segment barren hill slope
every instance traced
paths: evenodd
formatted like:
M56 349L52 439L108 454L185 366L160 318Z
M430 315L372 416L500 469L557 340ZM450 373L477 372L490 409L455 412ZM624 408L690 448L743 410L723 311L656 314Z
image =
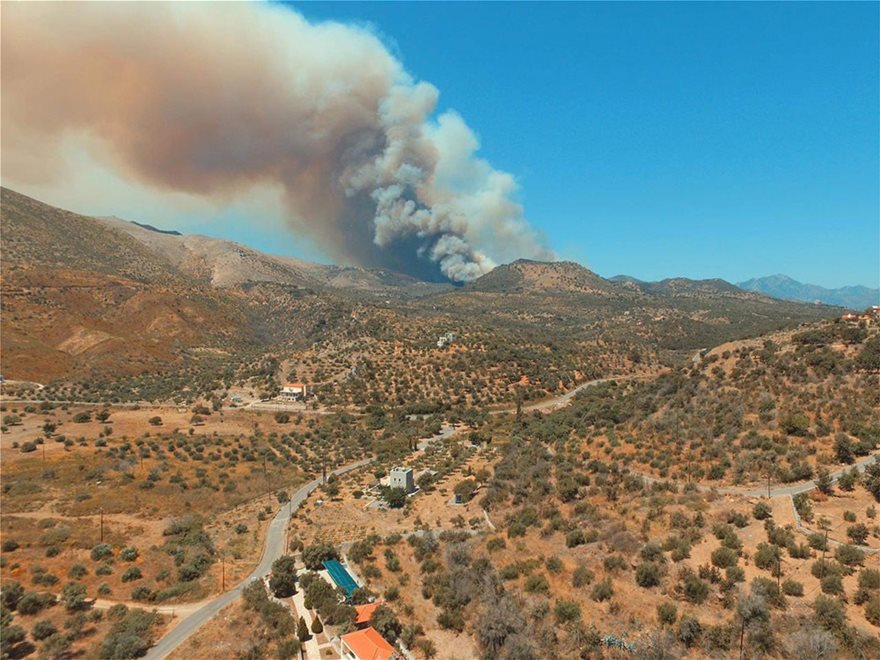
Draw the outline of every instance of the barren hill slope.
M0 205L2 209L3 253L2 265L4 278L15 271L20 276L33 269L75 269L123 277L137 282L168 283L180 281L179 273L167 259L123 233L110 229L94 219L48 205L3 187L0 191Z
M234 287L254 282L273 283L315 289L331 288L352 291L355 295L370 294L395 298L422 295L449 289L451 285L422 282L409 276L382 270L320 264L290 257L267 254L236 242L199 235L160 231L142 224L113 217L98 218L101 222L130 236L189 276L203 284L224 288Z
M181 271L202 283L220 287L228 287L255 281L272 282L305 286L316 286L320 281L312 275L321 272L323 266L290 258L270 256L235 242L198 235L183 235L152 230L139 224L114 217L104 217L97 220L130 236L145 247L168 261Z
M608 281L574 262L549 263L523 260L501 266L465 287L423 282L391 271L322 265L268 255L230 241L165 232L113 218L96 219L67 212L4 189L2 238L3 340L0 368L7 377L55 384L49 389L62 396L117 396L129 399L177 397L212 396L240 383L269 394L288 376L312 382L324 402L426 407L501 403L512 399L515 383L528 383L528 397L536 398L565 390L590 377L656 369L661 362L681 359L686 351L838 314L837 308L774 300L753 293L730 291L726 283L676 280L648 290L634 283ZM438 348L438 337L451 331L457 336L452 347Z
M120 376L179 362L181 349L207 344L218 346L238 335L242 315L233 301L199 288L165 258L131 237L94 219L52 207L4 188L2 192L2 352L0 362L5 376L42 382L71 375Z
M601 295L625 292L618 284L602 278L583 266L573 262L543 262L521 259L508 264L501 265L466 286L466 290L499 293L577 292Z

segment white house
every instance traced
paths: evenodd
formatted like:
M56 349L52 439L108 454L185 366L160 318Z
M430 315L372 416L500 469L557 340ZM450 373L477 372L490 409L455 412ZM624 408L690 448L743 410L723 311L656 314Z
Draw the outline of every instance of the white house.
M457 337L456 333L450 331L439 337L437 343L437 347L440 349L445 348L445 347L454 343Z
M405 493L409 494L415 491L415 485L413 469L406 467L393 467L390 472L389 484L391 488L398 488L403 489Z
M307 386L302 383L296 383L288 382L282 387L280 396L285 399L292 400L304 400L307 394Z

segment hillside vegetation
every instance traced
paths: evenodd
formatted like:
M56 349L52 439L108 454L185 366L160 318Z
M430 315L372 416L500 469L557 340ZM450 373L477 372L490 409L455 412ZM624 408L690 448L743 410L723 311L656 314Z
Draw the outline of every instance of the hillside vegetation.
M777 301L715 281L672 280L649 287L607 280L576 264L521 261L499 267L465 287L429 284L384 271L334 267L266 255L232 242L166 232L113 218L90 218L61 210L3 189L2 269L4 338L0 362L5 377L47 384L38 397L90 401L173 400L185 403L227 396L231 388L248 388L257 396L272 396L286 379L306 379L325 405L363 406L369 404L427 410L509 403L518 395L530 401L566 391L582 381L602 376L647 373L684 358L686 352L836 314L835 308ZM456 340L438 349L437 338L452 331Z

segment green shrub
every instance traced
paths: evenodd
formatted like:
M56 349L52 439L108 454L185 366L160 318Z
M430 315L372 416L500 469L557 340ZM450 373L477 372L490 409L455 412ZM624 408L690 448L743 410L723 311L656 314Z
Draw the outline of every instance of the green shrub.
M100 561L104 559L112 557L112 548L109 544L103 543L93 547L90 553L90 556L93 561Z
M594 580L594 574L590 569L585 566L578 566L574 571L572 577L572 583L573 587L578 588L588 585Z
M672 603L667 601L657 606L657 614L659 622L664 625L671 625L677 620L677 607Z
M726 568L734 566L738 563L739 557L737 552L729 548L722 546L713 551L711 555L711 561L713 565L719 568Z
M802 597L804 593L804 589L803 584L792 579L787 579L782 584L782 591L786 596Z
M708 596L709 592L709 587L704 581L691 572L685 575L681 581L681 590L682 594L687 601L694 604L700 604L704 602Z
M121 551L120 556L124 561L134 561L138 558L139 554L137 548L129 546L125 548Z
M653 542L649 542L641 549L640 554L641 558L645 561L659 562L664 560L663 549L661 545Z
M880 627L880 596L874 596L865 604L865 618L874 626Z
M138 580L142 578L142 572L140 568L136 566L132 566L127 568L122 575L121 579L124 583Z
M531 593L545 593L549 592L549 584L545 576L541 573L536 573L529 576L524 583L524 591Z
M638 585L644 588L650 588L656 586L660 583L661 573L659 565L654 562L644 562L638 565L635 575L635 580Z
M842 565L849 567L862 564L866 554L860 549L851 545L840 545L835 552L835 557Z
M594 601L601 602L608 600L613 597L614 593L613 585L610 578L607 578L597 583L596 583L591 592L591 597Z
M702 626L697 619L691 616L685 615L680 619L677 634L678 640L688 648L691 648L698 644L702 634Z
M151 601L155 599L154 593L147 587L142 585L136 588L131 592L131 596L132 600L137 601Z
M867 568L859 571L858 582L859 589L870 590L880 590L880 570Z
M47 593L26 592L18 602L16 610L21 614L26 615L33 615L38 613L42 610L55 604L56 600L54 595Z
M33 638L38 641L43 640L57 632L57 629L53 623L49 620L44 619L35 623L31 632Z
M869 535L869 530L867 526L861 522L855 525L849 526L846 531L847 535L852 542L857 545L865 545Z
M813 605L815 616L820 625L833 632L843 631L846 625L846 615L843 603L840 600L820 594L815 600Z
M773 572L777 571L781 560L781 553L778 546L765 543L759 543L754 556L754 564L759 568Z
M488 540L486 547L488 552L494 552L506 548L506 543L503 537L494 537Z
M579 605L575 601L563 600L557 602L554 611L557 622L564 624L580 620L581 616L581 610Z
M569 532L566 536L566 546L570 548L576 547L582 545L586 542L586 537L582 529L576 529Z

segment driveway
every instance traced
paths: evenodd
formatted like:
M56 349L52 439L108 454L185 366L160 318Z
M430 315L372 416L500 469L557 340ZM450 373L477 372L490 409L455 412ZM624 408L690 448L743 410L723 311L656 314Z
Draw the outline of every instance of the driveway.
M267 532L261 561L255 570L246 578L228 591L218 596L184 618L149 650L145 657L149 660L160 660L169 654L218 613L222 609L236 600L246 585L255 579L261 579L269 573L273 562L284 554L285 531L292 514L321 483L321 479L317 478L301 486L291 497L290 503L282 507L271 522ZM364 459L332 471L331 474L340 475L369 464L372 459ZM185 605L180 605L178 611L184 610Z

